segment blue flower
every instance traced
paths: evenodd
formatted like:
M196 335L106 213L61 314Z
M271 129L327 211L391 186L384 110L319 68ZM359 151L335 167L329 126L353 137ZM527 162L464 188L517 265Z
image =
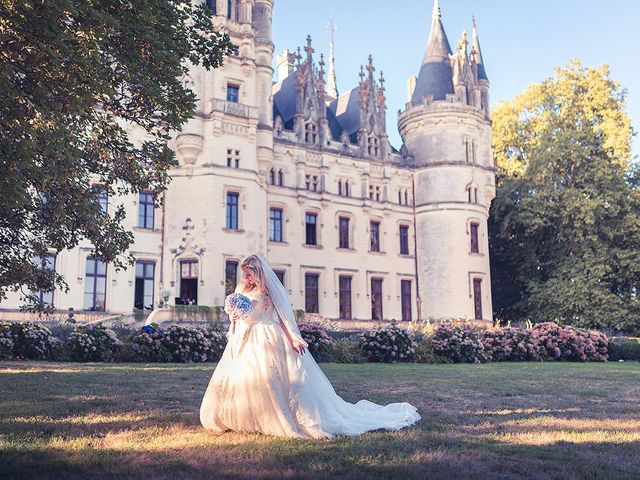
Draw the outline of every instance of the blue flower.
M234 293L227 296L225 300L225 306L224 311L228 314L248 315L252 310L253 307L250 299L247 297L239 293Z

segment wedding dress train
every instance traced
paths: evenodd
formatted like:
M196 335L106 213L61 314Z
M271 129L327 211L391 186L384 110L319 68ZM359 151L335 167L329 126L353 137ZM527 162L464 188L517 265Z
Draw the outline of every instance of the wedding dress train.
M260 293L248 292L244 294L252 300L254 308L250 314L236 321L235 332L230 330L228 344L211 378L200 408L200 421L205 428L217 432L229 430L248 433L255 432L279 436L305 438L323 438L338 435L357 435L376 429L397 430L413 424L421 418L415 407L407 403L394 403L386 406L378 405L367 400L361 400L354 404L347 402L337 395L330 382L308 351L301 355L294 351L278 319L278 315L272 304Z

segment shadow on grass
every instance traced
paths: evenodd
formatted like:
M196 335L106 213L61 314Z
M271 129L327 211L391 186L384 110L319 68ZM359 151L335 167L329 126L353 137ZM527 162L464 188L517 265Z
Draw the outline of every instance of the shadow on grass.
M547 368L532 364L494 368L455 367L435 368L411 365L352 368L348 366L322 365L338 392L351 402L365 397L383 403L401 399L417 406L424 419L415 426L398 432L373 432L357 437L338 437L329 441L304 441L231 433L216 435L201 429L198 418L199 402L215 365L94 365L0 362L0 478L83 479L87 478L264 479L298 478L379 479L519 478L536 479L637 479L640 469L637 453L640 449L640 414L636 371L617 367L613 376L607 368Z
M110 448L62 449L51 447L45 450L24 448L19 452L5 452L0 477L17 479L28 478L101 479L105 478L250 479L313 478L366 479L449 479L454 478L477 479L499 478L528 479L573 479L596 478L637 479L637 469L632 456L640 447L640 441L622 445L611 442L600 442L576 444L563 442L542 446L519 447L494 441L453 441L445 435L427 435L396 436L388 433L371 433L358 440L338 438L330 442L314 441L288 441L256 439L256 445L246 441L234 442L231 438L221 445L206 445L145 451L144 444L134 451ZM627 461L608 458L607 451L622 448L627 452Z

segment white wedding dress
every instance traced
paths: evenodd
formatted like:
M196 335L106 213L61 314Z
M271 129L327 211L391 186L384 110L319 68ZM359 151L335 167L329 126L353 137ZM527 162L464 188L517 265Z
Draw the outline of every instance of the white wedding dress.
M324 438L336 435L357 435L376 429L397 430L413 424L421 418L415 407L407 403L394 403L384 407L363 399L355 404L347 402L337 395L328 379L307 350L302 356L293 350L271 302L260 293L246 292L254 307L250 314L236 321L235 332L230 328L227 346L211 378L200 408L200 421L205 428L217 432L230 430L243 433L258 432L269 435L304 438Z

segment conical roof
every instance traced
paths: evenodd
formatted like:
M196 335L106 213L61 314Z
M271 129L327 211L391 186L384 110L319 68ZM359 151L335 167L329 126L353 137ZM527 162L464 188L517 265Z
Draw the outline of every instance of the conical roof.
M478 74L478 80L488 80L481 51L477 30L475 20L474 18L473 24L472 43L473 49L476 53L476 58Z
M424 97L432 96L434 100L445 100L447 94L454 93L452 78L452 70L449 56L452 52L441 19L441 14L438 0L435 0L433 9L431 30L421 68L416 82L416 86L412 96L412 104L419 104Z

